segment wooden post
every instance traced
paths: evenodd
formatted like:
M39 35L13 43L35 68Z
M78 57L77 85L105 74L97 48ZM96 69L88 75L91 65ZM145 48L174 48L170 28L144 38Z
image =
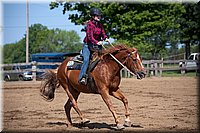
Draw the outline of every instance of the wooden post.
M181 70L181 74L185 74L185 71L182 67Z
M37 65L36 61L33 61L32 64L32 75L33 81L36 81L36 67L37 69L36 63Z
M154 76L154 63L151 63L151 74L149 75Z
M185 66L186 60L184 60L181 65L181 74L185 74Z
M125 74L125 78L127 78L127 72L128 74L127 70L124 69Z
M120 73L120 77L123 77L123 69L121 69Z
M130 72L128 72L128 78L132 77L131 76Z
M147 64L147 76L150 76L149 69L149 61Z
M154 63L155 71L155 76L158 76L158 63L156 62Z
M162 72L163 64L163 58L161 59L162 61L159 65L160 72L160 76L162 76Z

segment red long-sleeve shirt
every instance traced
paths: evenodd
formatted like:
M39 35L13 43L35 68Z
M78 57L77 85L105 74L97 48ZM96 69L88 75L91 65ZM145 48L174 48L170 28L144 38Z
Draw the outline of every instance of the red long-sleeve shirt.
M84 42L88 44L89 43L94 44L92 45L99 43L97 42L101 41L101 39L105 40L107 37L106 35L102 24L98 22L93 21L95 20L89 20L91 21L87 22L86 31L86 37L84 38Z

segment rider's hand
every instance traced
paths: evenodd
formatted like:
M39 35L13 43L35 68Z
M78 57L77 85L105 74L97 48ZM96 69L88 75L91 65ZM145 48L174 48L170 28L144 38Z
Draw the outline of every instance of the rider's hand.
M110 42L110 41L107 37L105 40L105 42L111 43Z
M99 45L103 45L103 43L104 42L100 41L96 44Z

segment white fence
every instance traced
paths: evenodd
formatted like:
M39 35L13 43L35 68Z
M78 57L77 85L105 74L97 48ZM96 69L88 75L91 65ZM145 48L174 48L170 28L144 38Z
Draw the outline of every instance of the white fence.
M143 62L146 72L147 76L162 76L162 72L165 71L180 71L180 73L184 74L186 70L195 70L197 73L198 67L187 68L184 66L180 67L179 64L180 61L185 62L188 60L164 60L166 61L160 60L144 60ZM47 63L37 62L34 62L30 63L23 63L5 64L1 64L1 70L3 73L7 72L12 72L21 71L19 72L27 71L27 69L20 69L21 68L24 66L31 66L29 69L29 71L32 71L34 80L36 80L36 73L37 71L42 72L46 71L44 70L46 69L37 69L37 66L40 65L40 66L45 65L59 65L62 63ZM120 73L122 77L127 78L132 77L132 76L129 72L124 69L122 69ZM19 69L17 70L15 68L13 71L13 67L16 67L17 65Z
M163 71L177 71L181 73L181 74L185 74L186 70L188 70L186 71L192 70L197 72L199 69L199 67L198 66L194 67L179 66L179 63L182 62L188 62L188 60L145 60L143 61L143 65L144 65L147 76L162 76ZM121 76L127 78L132 77L132 76L129 72L124 69L122 69L121 72ZM194 62L199 63L198 61L192 61Z

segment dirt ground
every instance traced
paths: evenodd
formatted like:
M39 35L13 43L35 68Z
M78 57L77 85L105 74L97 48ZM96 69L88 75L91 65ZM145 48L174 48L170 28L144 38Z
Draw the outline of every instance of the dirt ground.
M19 81L15 82L3 82L3 125L4 131L46 131L44 132L53 131L79 131L93 132L102 131L115 131L114 118L103 101L100 95L90 94L81 94L78 100L79 107L84 114L91 122L84 125L79 124L80 120L73 108L71 111L74 127L70 128L66 127L66 118L63 106L68 98L67 97L65 92L61 87L56 90L55 99L51 102L47 102L39 95L40 81L25 81L27 82ZM198 100L199 96L198 78L192 77L164 77L160 78L153 77L140 80L130 78L126 79L122 79L120 86L125 95L128 99L129 103L129 108L131 115L132 126L124 128L124 131L167 131L198 131L198 108ZM123 123L125 117L124 114L124 108L123 103L112 97L111 98L113 103L122 123Z

